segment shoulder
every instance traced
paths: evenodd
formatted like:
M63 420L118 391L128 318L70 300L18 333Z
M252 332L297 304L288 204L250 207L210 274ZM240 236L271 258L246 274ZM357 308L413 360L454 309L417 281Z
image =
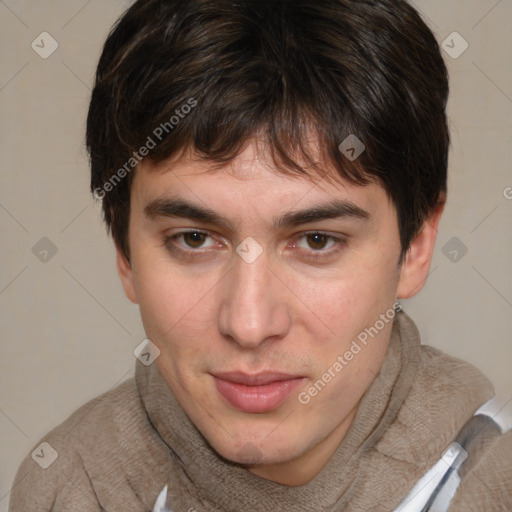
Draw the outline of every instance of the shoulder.
M484 511L509 512L512 508L512 430L502 434L495 424L479 431L476 436L475 446L468 449L468 457L461 469L461 482L450 508L450 512L477 512Z
M419 345L419 358L418 373L412 388L427 387L429 395L427 399L431 402L435 401L448 402L450 406L455 405L459 402L463 405L477 409L494 395L494 387L487 377L473 365L463 360L445 353L428 345Z
M405 365L412 363L413 367L409 380L410 386L398 416L401 425L410 427L409 434L413 443L424 447L425 453L417 454L426 459L428 452L433 456L431 442L427 447L424 442L430 439L439 449L443 449L452 441L462 428L481 406L494 396L494 387L487 377L472 364L427 345L421 344L420 336L414 323L408 316L402 313L400 317L400 326L411 343L409 362L403 361Z
M399 418L402 424L411 427L408 434L415 447L415 456L425 460L437 457L453 440L462 428L482 405L494 397L494 388L492 384L482 372L470 363L444 353L430 346L420 345L416 373L404 404L399 413Z
M494 389L491 383L480 370L469 363L429 346L420 344L420 339L415 324L403 313L400 319L400 328L410 341L409 355L401 362L407 369L403 370L408 376L405 383L398 383L394 386L405 385L407 387L395 418L378 443L376 447L381 454L401 462L407 466L416 478L425 473L441 456L444 451L457 436L463 427L481 406L494 396Z
M24 460L19 468L12 487L10 503L10 511L15 512L20 511L29 512L33 511L58 510L58 503L67 501L82 510L99 510L99 505L95 507L94 491L90 473L95 465L102 465L104 461L115 458L121 451L120 443L128 441L132 435L135 439L146 426L147 421L133 377L110 391L92 400L81 407L62 423L42 438L34 447Z
M438 349L431 346L422 344L419 348L419 352L420 364L423 372L434 373L438 375L440 371L450 372L450 378L459 382L472 381L476 379L480 383L489 382L482 372L470 363L464 360L448 354Z
M408 389L395 419L376 446L377 452L391 460L401 462L408 474L404 478L404 486L409 492L413 483L418 481L439 459L452 442L459 437L461 431L480 407L494 396L494 387L484 374L471 364L432 347L420 344L419 335L411 321L406 316L401 322L414 339L412 354L403 364L412 363ZM478 429L467 460L461 469L461 483L449 512L476 511L512 511L512 432L503 433L493 421L489 420L479 424L471 421Z

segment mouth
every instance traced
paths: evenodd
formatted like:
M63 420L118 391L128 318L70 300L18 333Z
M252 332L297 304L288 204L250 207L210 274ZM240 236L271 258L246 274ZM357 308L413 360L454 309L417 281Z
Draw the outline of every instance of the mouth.
M266 372L250 375L239 372L212 373L218 391L225 401L236 410L248 413L263 413L272 411L278 408L300 384L304 382L305 377L292 375L276 372Z

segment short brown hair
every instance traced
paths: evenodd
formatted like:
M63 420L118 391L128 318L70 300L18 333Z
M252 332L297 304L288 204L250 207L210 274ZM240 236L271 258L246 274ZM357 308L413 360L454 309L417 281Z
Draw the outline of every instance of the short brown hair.
M167 127L146 157L158 163L190 147L202 157L221 164L235 158L246 143L257 134L262 135L280 172L311 174L315 161L308 151L312 130L318 138L324 161L333 165L341 177L362 185L377 179L384 187L396 207L403 254L446 188L449 136L445 111L448 93L448 75L435 38L416 11L404 0L179 0L138 0L125 12L108 36L100 59L88 114L86 141L91 163L91 190L102 198L105 221L119 247L129 259L128 230L132 174L126 164L159 127ZM338 147L349 134L357 135L367 149L352 163ZM192 99L197 105L174 124L169 120Z

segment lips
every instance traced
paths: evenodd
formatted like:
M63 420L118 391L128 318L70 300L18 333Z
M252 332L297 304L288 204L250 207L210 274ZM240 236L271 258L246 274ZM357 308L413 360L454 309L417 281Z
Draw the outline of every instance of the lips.
M232 407L240 411L250 413L260 413L269 412L278 408L286 399L303 381L305 377L292 375L276 372L265 372L251 375L240 372L225 372L212 374L218 391L227 403Z

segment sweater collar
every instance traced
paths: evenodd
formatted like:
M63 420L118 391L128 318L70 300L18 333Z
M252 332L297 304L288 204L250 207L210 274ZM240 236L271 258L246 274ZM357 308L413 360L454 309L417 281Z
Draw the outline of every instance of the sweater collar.
M145 366L139 362L136 371L136 379L140 394L150 420L159 435L171 451L174 469L169 477L169 495L174 494L179 502L186 504L200 503L203 510L220 510L227 511L252 510L256 512L272 510L302 511L307 510L339 510L341 506L347 503L358 481L360 455L374 446L394 420L411 387L418 364L420 339L416 326L402 311L395 318L387 353L379 373L361 400L356 416L344 440L321 472L308 484L296 487L285 486L259 477L237 465L223 459L212 448L190 420L176 400L160 375L155 365Z

